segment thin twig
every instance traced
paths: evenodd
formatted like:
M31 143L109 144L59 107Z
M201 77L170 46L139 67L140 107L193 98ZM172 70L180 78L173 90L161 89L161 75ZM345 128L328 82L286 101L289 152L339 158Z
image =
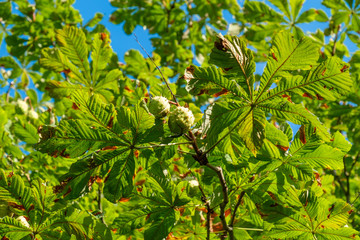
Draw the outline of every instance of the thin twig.
M351 204L352 207L354 204L360 196L360 191L357 196Z
M200 182L198 186L202 196L201 201L205 204L207 211L207 220L206 224L207 232L207 240L210 240L211 224L211 214L213 211L210 206L210 202L208 201L205 193L200 184Z
M338 38L338 37L340 30L341 25L338 25L336 35L334 39L334 44L332 50L332 56L335 56L336 52L336 46Z
M218 176L222 188L223 196L223 200L220 205L220 216L219 216L223 226L223 228L226 232L227 234L228 232L231 240L235 239L230 237L233 236L232 231L233 233L233 228L228 225L225 218L225 208L229 201L228 194L228 188L224 176L222 168L218 166L218 167L211 165L213 164L207 163L206 166L213 170Z
M346 179L346 190L345 194L347 203L350 203L350 172L347 171L346 163L345 159L345 155L343 158L344 171L344 175Z
M106 225L106 224L103 213L102 200L102 193L101 186L98 186L98 197L97 201L98 205L98 208L101 213L100 219L102 223Z
M245 191L242 191L239 196L238 200L235 206L232 216L229 226L232 227L233 227L236 215L236 213L240 205L245 194Z
M134 32L134 37L136 41L142 49L150 59L155 66L158 71L160 72L162 79L165 83L168 89L173 97L174 101L179 105L178 101L177 101L176 97L172 91L169 85L167 80L165 78L162 72L158 66L154 61L147 51L146 50L141 44L138 39L136 34Z
M9 101L10 95L10 91L14 85L14 83L15 82L11 81L8 89L6 93L6 103L10 102Z
M339 174L338 176L336 170L333 170L333 174L335 178L339 184L341 189L344 193L346 196L346 192L347 192L341 180Z

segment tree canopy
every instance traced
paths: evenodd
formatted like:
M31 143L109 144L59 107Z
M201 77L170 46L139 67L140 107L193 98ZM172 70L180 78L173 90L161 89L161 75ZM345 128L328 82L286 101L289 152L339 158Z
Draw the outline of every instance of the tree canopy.
M111 34L104 24L104 14L98 12L89 22L83 22L80 12L73 7L74 0L14 0L0 2L0 46L8 52L0 61L0 236L5 239L147 239L319 239L359 239L360 223L359 177L360 139L360 50L360 0L323 0L320 8L303 8L304 0L236 1L232 0L114 0L100 4L111 4L115 9L107 21L131 36L138 25L148 31L154 51L149 54L134 35L142 51L129 49L121 62L112 47ZM326 24L326 28L304 31L304 24L320 23Z

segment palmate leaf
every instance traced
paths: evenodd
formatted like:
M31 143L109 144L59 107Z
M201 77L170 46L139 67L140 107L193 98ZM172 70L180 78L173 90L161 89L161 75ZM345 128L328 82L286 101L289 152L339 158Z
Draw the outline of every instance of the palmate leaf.
M145 132L150 129L154 126L155 119L154 116L149 113L139 104L134 107L122 107L118 109L117 114L117 120L121 128L123 128L123 131L127 130L126 132L130 129L130 133L126 133L127 137L132 139L132 144L136 144L144 142L143 140L149 135Z
M265 235L274 238L279 238L283 239L292 238L298 238L335 239L359 239L357 231L350 228L344 227L350 214L352 213L350 205L337 199L335 202L331 202L324 197L317 197L320 195L310 190L304 191L297 190L290 186L287 187L285 202L275 201L276 205L270 202L264 204L262 212L267 214L266 220L274 224L273 228L265 233Z
M46 219L46 221L39 227L40 235L45 239L51 239L50 236L55 237L53 233L55 229L61 228L63 230L61 234L61 239L67 239L72 235L76 236L76 239L95 239L99 240L103 239L107 239L112 240L112 235L110 229L106 227L103 223L96 219L86 212L75 208L70 206L65 209L58 211L56 215L51 218ZM57 238L59 238L59 234L58 232Z
M349 149L349 144L340 133L334 135L331 142L327 144L323 141L313 134L307 133L313 129L309 126L302 126L299 130L295 137L293 142L289 150L289 155L283 162L308 163L313 168L341 169L344 167L343 162L343 158L345 154ZM342 151L341 148L343 147L346 151ZM304 130L304 128L311 128L308 130Z
M21 239L25 237L30 235L33 231L31 229L25 226L18 220L17 219L6 216L4 218L0 218L0 236L4 236L9 238L12 239Z
M314 174L316 174L318 169L324 169L324 168L333 170L338 169L343 169L343 158L347 151L342 151L341 148L348 150L349 144L341 134L335 134L331 142L327 143L321 140L313 131L313 127L307 125L300 128L286 154L271 155L274 151L266 149L268 151L261 151L258 159L267 163L267 164L263 171L272 171L276 168L278 173L277 177L286 179L293 184L299 181L303 181L307 182L314 179Z
M266 133L266 138L264 139L264 143L260 152L260 153L272 158L281 158L285 152L286 152L289 147L289 142L287 137L281 130L277 129L274 125L269 123L266 121L265 131Z
M200 94L206 92L215 96L220 96L225 93L233 93L219 99L206 110L202 128L206 138L207 147L211 150L233 131L238 132L249 150L255 155L262 145L266 134L265 125L266 121L265 114L269 113L280 119L284 119L297 124L311 124L316 134L326 141L330 141L330 136L327 130L318 118L299 104L293 104L288 93L295 93L319 99L337 100L341 95L345 95L350 89L351 83L346 64L335 58L330 58L318 64L319 49L311 40L305 37L297 41L289 32L281 32L274 37L267 64L261 79L259 88L253 93L253 59L251 51L247 49L242 41L235 37L224 37L220 36L210 56L210 61L220 67L221 71L213 67L204 68L191 66L185 71L185 77L187 81L187 90L193 94ZM265 139L265 148L275 155L280 153ZM276 81L278 86L270 90L269 89ZM253 94L257 99L252 99Z
M183 189L189 183L176 185L171 179L169 175L164 175L161 165L157 162L151 166L149 170L141 175L139 179L145 178L136 184L138 187L136 191L128 202L121 203L121 206L124 210L124 214L119 215L114 221L114 226L117 226L123 234L131 232L137 229L141 229L145 226L144 239L162 239L167 237L171 230L175 226L176 220L175 213L175 209L183 206L189 202L190 200Z
M20 176L16 175L12 176L10 180L6 177L5 173L2 169L0 172L1 183L0 181L0 188L2 193L0 197L0 200L7 201L9 206L13 206L13 208L18 210L22 213L25 212L29 213L34 206L33 205L35 201L34 197L34 193L31 188L25 186Z
M64 82L57 81L53 80L49 80L51 81L48 81L46 86L45 89L49 94L50 97L58 99L69 96L73 91L89 91L89 88L86 87L80 88L79 85L64 81Z
M66 75L66 81L77 84L81 84L83 88L82 91L86 91L91 94L95 93L101 95L105 100L113 101L113 90L116 86L116 82L123 74L117 69L107 70L113 52L110 43L109 37L104 33L95 34L91 45L87 45L87 40L84 31L78 28L71 26L66 26L62 29L56 31L57 46L54 48L46 48L42 50L42 57L40 60L41 65L46 68ZM51 82L47 87L56 98L68 97L74 90L68 82ZM89 51L91 51L91 65L89 62Z
M106 133L113 137L118 138L128 143L130 142L122 133L121 128L117 120L117 112L112 104L106 104L102 102L99 96L95 95L89 96L86 92L80 91L75 91L71 94L71 98L75 102L76 106L83 114L85 119L90 121L90 124L95 124L99 127L103 129Z
M56 196L52 191L51 187L47 187L45 183L39 180L32 180L32 187L27 187L19 175L8 175L7 177L2 169L0 172L0 191L1 193L0 200L8 201L9 206L12 206L12 210L14 217L8 217L0 218L0 232L1 236L10 239L21 239L26 236L32 236L36 238L40 237L43 239L70 239L72 234L76 235L79 239L112 239L111 232L103 224L86 212L76 209L69 205L63 205L55 200ZM56 236L52 233L57 232Z

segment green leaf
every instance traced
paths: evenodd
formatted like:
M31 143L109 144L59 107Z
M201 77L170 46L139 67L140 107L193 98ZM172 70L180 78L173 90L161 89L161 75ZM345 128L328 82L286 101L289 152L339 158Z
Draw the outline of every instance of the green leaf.
M282 15L271 8L265 3L264 2L256 1L251 1L247 0L244 4L244 13L246 17L247 21L251 21L255 23L258 22L264 22L268 21L273 22L283 22L284 20Z
M115 162L120 161L119 164L121 164L124 159L124 156L129 149L127 148L119 148L114 150L106 150L96 153L88 155L74 163L71 166L68 173L61 177L61 181L60 185L56 187L57 193L63 192L66 199L74 199L89 191L89 185L88 185L91 176L95 175L96 172L101 170L102 167L103 177ZM123 167L130 168L125 163Z
M106 74L105 78L102 79L97 82L95 87L95 91L99 90L100 89L105 89L113 84L116 84L119 80L119 79L123 77L123 76L122 72L118 69L113 69Z
M96 26L103 18L104 15L101 13L95 13L95 16L87 22L84 26L85 27L91 27L91 28Z
M9 56L3 56L5 57L0 57L0 66L3 66L4 68L8 68L12 69L12 72L9 78L12 79L14 79L20 76L23 71L22 71L21 67L16 61L13 57Z
M1 17L4 21L8 20L11 15L12 10L11 3L12 2L0 2L0 16L3 16Z
M311 123L315 128L316 133L324 139L330 140L330 136L327 130L324 125L320 122L318 118L303 107L299 104L295 104L288 101L289 100L284 100L279 97L270 100L262 103L257 106L264 111L268 112L280 118L281 119L285 119L299 125L307 123Z
M204 130L208 136L206 140L210 146L214 144L221 137L220 134L229 127L231 127L234 123L239 124L239 116L245 113L249 113L250 109L248 105L243 103L242 101L238 101L234 100L233 101L229 100L230 101L219 101L212 105L210 105L206 111L205 119L203 125Z
M325 12L319 9L310 9L308 10L303 12L296 21L296 23L306 23L314 21L323 22L327 22L328 20L328 18Z
M343 166L343 161L344 153L338 149L332 148L332 147L325 144L323 144L318 147L319 148L313 149L313 147L311 152L306 152L308 151L306 148L302 151L298 151L295 155L291 156L288 160L290 161L305 162L309 163L312 167L318 168L337 169L343 169L344 165Z
M109 39L107 35L103 33L95 35L95 36L92 43L92 50L91 54L92 62L92 79L93 83L96 83L102 73L110 60L112 54L112 50L109 43ZM107 36L105 37L103 39L103 36Z
M225 37L220 34L210 55L210 63L214 64L223 69L226 73L230 75L229 78L235 81L246 91L247 95L252 96L254 79L253 74L255 70L255 64L253 54L251 50L246 48L245 42L239 38L234 36L225 36Z
M322 5L326 6L326 7L335 9L336 10L348 10L348 8L343 0L323 0L322 3Z
M276 96L281 96L289 98L288 94L292 92L311 98L316 98L321 101L325 99L334 101L347 94L351 90L352 82L348 69L348 64L341 61L336 57L332 57L321 63L319 66L312 68L304 78L300 76L294 76L282 79L277 87L271 90L262 97L260 97L258 103L260 103Z
M46 90L48 91L50 97L54 98L59 99L70 96L73 91L89 91L89 89L87 88L79 88L79 85L76 84L76 85L70 82L63 82L52 80L51 80L47 82L45 89Z
M258 91L257 98L258 100L262 95L263 93L271 87L271 85L282 71L295 70L306 70L311 69L311 66L315 65L319 57L319 51L317 47L309 38L305 37L298 41L290 33L283 31L285 32L281 32L274 37L268 58L267 64L263 74L260 80L260 87Z
M14 132L17 137L21 140L24 141L29 144L34 144L38 143L39 137L37 131L37 130L32 124L25 122L18 122L14 124Z
M122 132L121 127L117 120L117 112L112 104L107 104L102 102L100 98L96 95L88 96L88 94L84 92L80 91L74 91L71 96L75 103L77 108L85 115L83 120L88 119L90 122L90 124L94 124L101 128L105 132L109 135L114 138L118 138L125 142L130 143L125 137Z
M18 220L17 219L6 216L4 218L0 218L0 232L1 236L5 237L9 237L11 239L21 239L25 237L30 235L32 233L31 229L25 226Z
M267 121L266 120L264 112L262 110L255 108L249 113L246 112L239 116L240 119L244 119L240 124L238 131L239 134L245 143L245 144L250 151L255 155L258 150L262 145L265 137L265 126Z
M224 77L220 70L215 67L210 67L202 68L192 65L186 69L184 78L187 82L186 90L193 95L200 95L204 93L211 95L215 95L217 96L221 94L225 94L229 92L238 97L242 99L248 99L248 94L244 90L239 83L237 83L235 79L229 80L228 78Z
M89 82L83 75L79 70L77 66L76 66L71 62L69 60L67 56L63 54L60 50L56 49L44 48L46 49L42 49L42 58L40 58L40 64L44 67L59 73L63 72L64 73L68 76L69 76L70 80L75 80L75 83L79 83L83 84L88 87L89 83Z
M142 107L138 104L133 108L125 108L123 107L118 110L118 122L122 127L126 129L130 129L132 134L132 143L135 144L141 142L144 136L142 134L152 127L153 127L155 120L154 116L149 113Z
M268 0L273 4L278 8L279 8L280 11L284 13L287 18L291 20L292 19L291 16L288 3L288 0ZM289 2L295 2L293 1L295 0L291 1Z
M285 196L286 194L285 202L281 203L277 200L275 205L270 202L265 203L265 208L261 210L267 213L266 220L271 222L275 225L270 231L266 231L265 235L274 238L282 238L280 239L291 237L301 238L332 239L351 239L352 237L356 237L357 232L350 228L344 228L348 218L351 207L350 205L338 199L335 201L330 201L324 197L318 197L316 192L312 191L303 191L297 190L292 187L287 186Z
M111 136L106 129L102 128L97 128L96 125L89 125L85 122L80 120L68 120L66 121L61 121L59 126L53 130L50 131L50 138L42 137L42 140L35 147L40 151L55 156L71 157L72 158L80 156L87 152L92 152L101 149L105 147L116 146L124 146L128 145L121 140L121 139ZM46 135L46 133L42 133L42 135Z
M273 158L281 158L282 155L286 152L289 147L289 142L288 138L281 130L277 129L274 125L267 122L265 128L266 138L264 139L264 143L262 147L263 147L261 152L268 156L272 157Z
M56 38L58 43L61 47L60 48L62 53L67 56L67 57L73 64L77 66L84 75L89 82L91 78L90 75L90 69L88 59L88 46L86 42L86 36L82 30L72 26L67 26L61 30L57 30Z
M135 164L133 151L125 152L121 155L117 156L116 161L112 167L110 172L105 183L104 190L104 195L106 199L110 201L115 203L117 201L121 198L126 198L131 193L133 189L132 178L135 172Z
M149 228L144 232L144 240L162 239L167 237L176 222L174 210L172 209L167 209L159 213L155 214L151 214L149 220L153 222Z
M290 1L291 11L291 15L293 20L296 19L299 13L302 8L303 4L306 1L304 0L290 0L289 3Z

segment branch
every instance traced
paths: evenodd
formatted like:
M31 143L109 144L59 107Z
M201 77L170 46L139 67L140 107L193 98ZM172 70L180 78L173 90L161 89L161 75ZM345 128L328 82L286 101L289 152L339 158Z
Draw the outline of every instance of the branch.
M134 34L135 38L136 41L139 45L149 58L155 66L158 71L160 72L162 80L164 81L168 89L173 97L174 100L179 107L179 104L177 100L168 83L159 67L157 65L152 58L148 53L144 47L142 46L137 37L136 34Z

